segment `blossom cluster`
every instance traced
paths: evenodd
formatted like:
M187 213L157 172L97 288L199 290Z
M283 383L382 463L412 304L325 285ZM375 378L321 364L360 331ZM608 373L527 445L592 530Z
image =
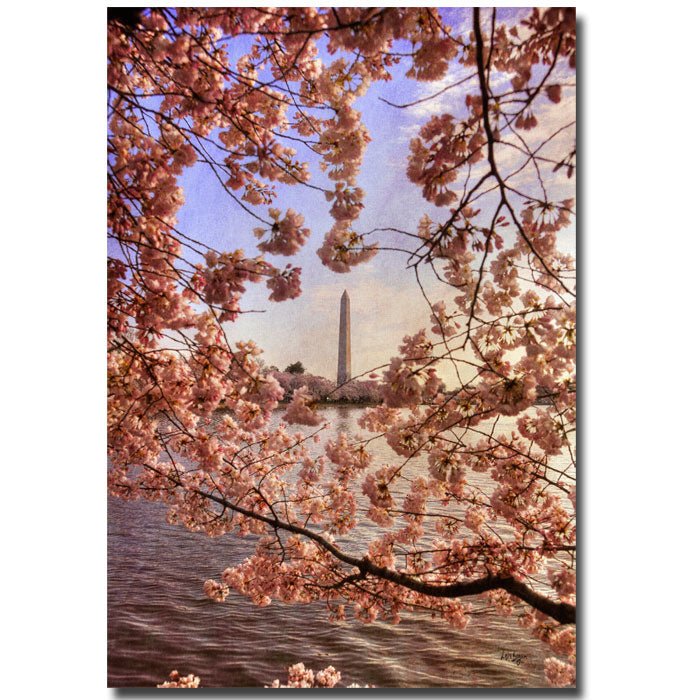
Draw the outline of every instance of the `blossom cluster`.
M278 678L271 685L265 687L278 688L330 688L338 686L341 679L341 673L335 670L334 666L329 666L319 671L315 672L311 669L307 669L302 661L287 668L288 676L286 684L281 684ZM350 684L347 688L361 687L356 684ZM364 687L374 687L365 685Z
M200 678L189 673L187 676L181 676L177 670L173 670L169 675L169 680L157 685L158 688L195 688L200 686Z

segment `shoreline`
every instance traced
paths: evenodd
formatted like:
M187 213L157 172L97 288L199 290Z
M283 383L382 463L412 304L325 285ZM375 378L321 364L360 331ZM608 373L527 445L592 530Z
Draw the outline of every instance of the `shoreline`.
M382 402L359 402L337 401L320 401L313 404L317 408L322 408L325 406L368 407L381 405ZM213 412L225 412L233 410L223 405L219 405ZM282 400L278 402L278 407L286 406L290 404L291 400Z

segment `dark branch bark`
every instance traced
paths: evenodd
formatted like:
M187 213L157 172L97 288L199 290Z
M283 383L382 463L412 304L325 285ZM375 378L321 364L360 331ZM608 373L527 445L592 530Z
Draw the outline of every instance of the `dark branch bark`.
M135 29L141 22L141 13L147 8L137 7L107 7L107 19L108 23L113 21L119 23L126 29Z
M366 557L359 558L346 553L320 535L306 528L262 515L236 505L223 498L196 489L198 494L245 516L266 523L272 527L300 535L315 542L340 561L358 568L363 575L368 574L420 593L438 598L454 598L479 594L499 588L503 589L562 624L576 623L576 606L567 603L557 602L531 589L525 584L510 577L487 576L479 579L449 584L433 584L422 581L413 576L374 564Z
M489 119L489 92L486 80L486 68L484 62L483 52L484 48L483 39L480 28L480 15L479 8L473 8L473 28L475 36L477 67L482 101L483 123L487 139L488 161L491 167L491 171L498 183L501 196L501 201L506 207L510 213L513 221L517 228L520 235L548 274L558 282L565 291L573 296L573 293L558 276L554 274L534 246L525 232L515 212L506 195L506 186L496 165L494 153L494 138Z

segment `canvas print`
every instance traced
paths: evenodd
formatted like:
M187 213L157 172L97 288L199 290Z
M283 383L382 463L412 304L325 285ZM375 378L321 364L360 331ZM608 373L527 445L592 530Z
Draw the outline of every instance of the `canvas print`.
M108 413L108 679L109 687L523 688L576 686L576 14L573 8L239 7L231 8L109 8L107 13Z

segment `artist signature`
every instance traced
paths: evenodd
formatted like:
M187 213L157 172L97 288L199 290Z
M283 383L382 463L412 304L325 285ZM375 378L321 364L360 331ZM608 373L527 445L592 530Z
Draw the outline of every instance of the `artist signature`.
M520 666L523 660L527 659L527 655L511 651L501 650L501 654L500 659L503 660L508 661L517 665Z

